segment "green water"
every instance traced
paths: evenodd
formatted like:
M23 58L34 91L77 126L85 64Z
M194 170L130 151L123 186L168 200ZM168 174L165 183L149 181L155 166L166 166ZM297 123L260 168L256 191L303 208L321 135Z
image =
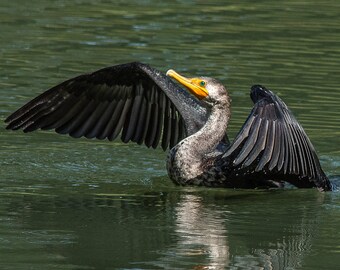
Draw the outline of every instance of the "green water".
M233 100L233 115L230 130L231 137L237 132L251 109L249 86L260 83L275 91L285 100L305 129L317 150L323 167L335 185L340 183L340 27L340 2L336 0L320 1L256 1L189 1L39 1L17 1L0 1L0 269L338 269L340 262L340 196L338 191L323 193L313 190L251 191L175 187L167 177L164 162L166 155L160 149L152 150L132 144L71 138L48 132L23 133L6 131L3 121L7 115L44 90L68 78L106 66L133 61L145 62L163 71L173 68L187 75L205 75L218 78L228 86Z

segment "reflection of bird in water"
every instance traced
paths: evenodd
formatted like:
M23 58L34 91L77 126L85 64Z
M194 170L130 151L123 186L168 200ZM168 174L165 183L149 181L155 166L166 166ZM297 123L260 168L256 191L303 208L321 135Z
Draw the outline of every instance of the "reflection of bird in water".
M166 264L169 268L174 269L186 263L186 268L197 269L295 269L300 268L308 262L307 256L313 254L315 237L320 233L320 216L318 212L324 202L324 197L322 193L267 193L257 192L247 193L243 191L230 193L226 191L210 193L199 193L194 191L189 193L182 192L174 208L176 244L169 245L169 249L162 252L163 256L159 261ZM195 267L189 267L189 263L195 264Z
M221 217L215 209L207 209L201 197L194 194L183 194L181 203L178 203L176 209L176 234L180 238L175 248L171 253L175 253L178 261L182 258L194 256L207 256L209 265L208 267L204 266L198 266L193 269L224 269L229 266L230 260L230 255L226 229L224 224L225 220Z
M164 74L144 64L135 62L106 68L70 79L52 88L34 99L15 112L6 119L8 129L22 129L26 132L38 129L53 129L62 134L68 133L72 136L113 140L121 133L122 142L132 141L156 148L160 143L164 150L171 148L167 164L169 176L176 183L183 185L196 185L249 188L262 187L280 187L286 181L298 187L316 187L326 190L331 190L331 184L322 170L314 149L305 132L281 99L264 87L256 85L251 88L251 98L255 104L248 118L233 142L229 143L226 132L230 115L230 98L224 86L214 79L205 77L186 78L169 69L167 74L188 89L191 94L182 89Z

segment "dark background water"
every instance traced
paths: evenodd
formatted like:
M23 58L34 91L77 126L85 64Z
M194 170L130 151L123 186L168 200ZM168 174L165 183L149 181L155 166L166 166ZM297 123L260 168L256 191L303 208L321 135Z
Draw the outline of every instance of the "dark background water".
M165 153L130 144L72 138L42 131L31 134L5 131L5 124L0 124L0 269L189 269L338 269L339 261L340 192L321 193L315 190L250 191L175 187L170 181L165 172ZM286 102L304 127L317 150L323 167L334 183L339 183L340 145L339 109L340 105L340 2L336 1L235 1L81 1L17 1L0 2L0 120L39 93L68 78L106 66L133 61L145 62L163 71L173 68L187 75L204 75L218 78L228 87L233 99L233 114L230 130L232 138L245 120L252 106L249 96L249 86L260 83L277 92Z

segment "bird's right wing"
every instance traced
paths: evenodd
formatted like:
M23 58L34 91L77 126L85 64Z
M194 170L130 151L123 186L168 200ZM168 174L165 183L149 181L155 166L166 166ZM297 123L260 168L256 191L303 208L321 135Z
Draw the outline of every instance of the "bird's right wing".
M280 180L289 182L298 187L307 187L314 186L329 190L331 187L329 181L322 170L317 156L313 146L305 132L286 105L282 100L269 90L259 85L254 85L251 91L251 97L254 103L254 107L242 128L224 155L221 161L228 162L228 167L231 173L236 179L239 175L245 178L261 178L269 180Z
M68 80L48 90L32 100L12 114L4 121L8 123L7 129L23 129L26 133L38 129L53 129L60 134L68 134L72 136L113 140L120 134L123 142L131 141L155 148L161 143L164 150L175 145L182 139L198 131L206 121L207 112L200 102L181 88L163 73L142 63L135 62L104 68L89 74L85 74Z

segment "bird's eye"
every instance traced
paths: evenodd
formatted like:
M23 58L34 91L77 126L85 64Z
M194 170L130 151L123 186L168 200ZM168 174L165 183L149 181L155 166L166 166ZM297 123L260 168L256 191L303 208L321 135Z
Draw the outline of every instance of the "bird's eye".
M204 81L200 81L199 85L200 83L200 86L204 87L206 84L206 82Z

